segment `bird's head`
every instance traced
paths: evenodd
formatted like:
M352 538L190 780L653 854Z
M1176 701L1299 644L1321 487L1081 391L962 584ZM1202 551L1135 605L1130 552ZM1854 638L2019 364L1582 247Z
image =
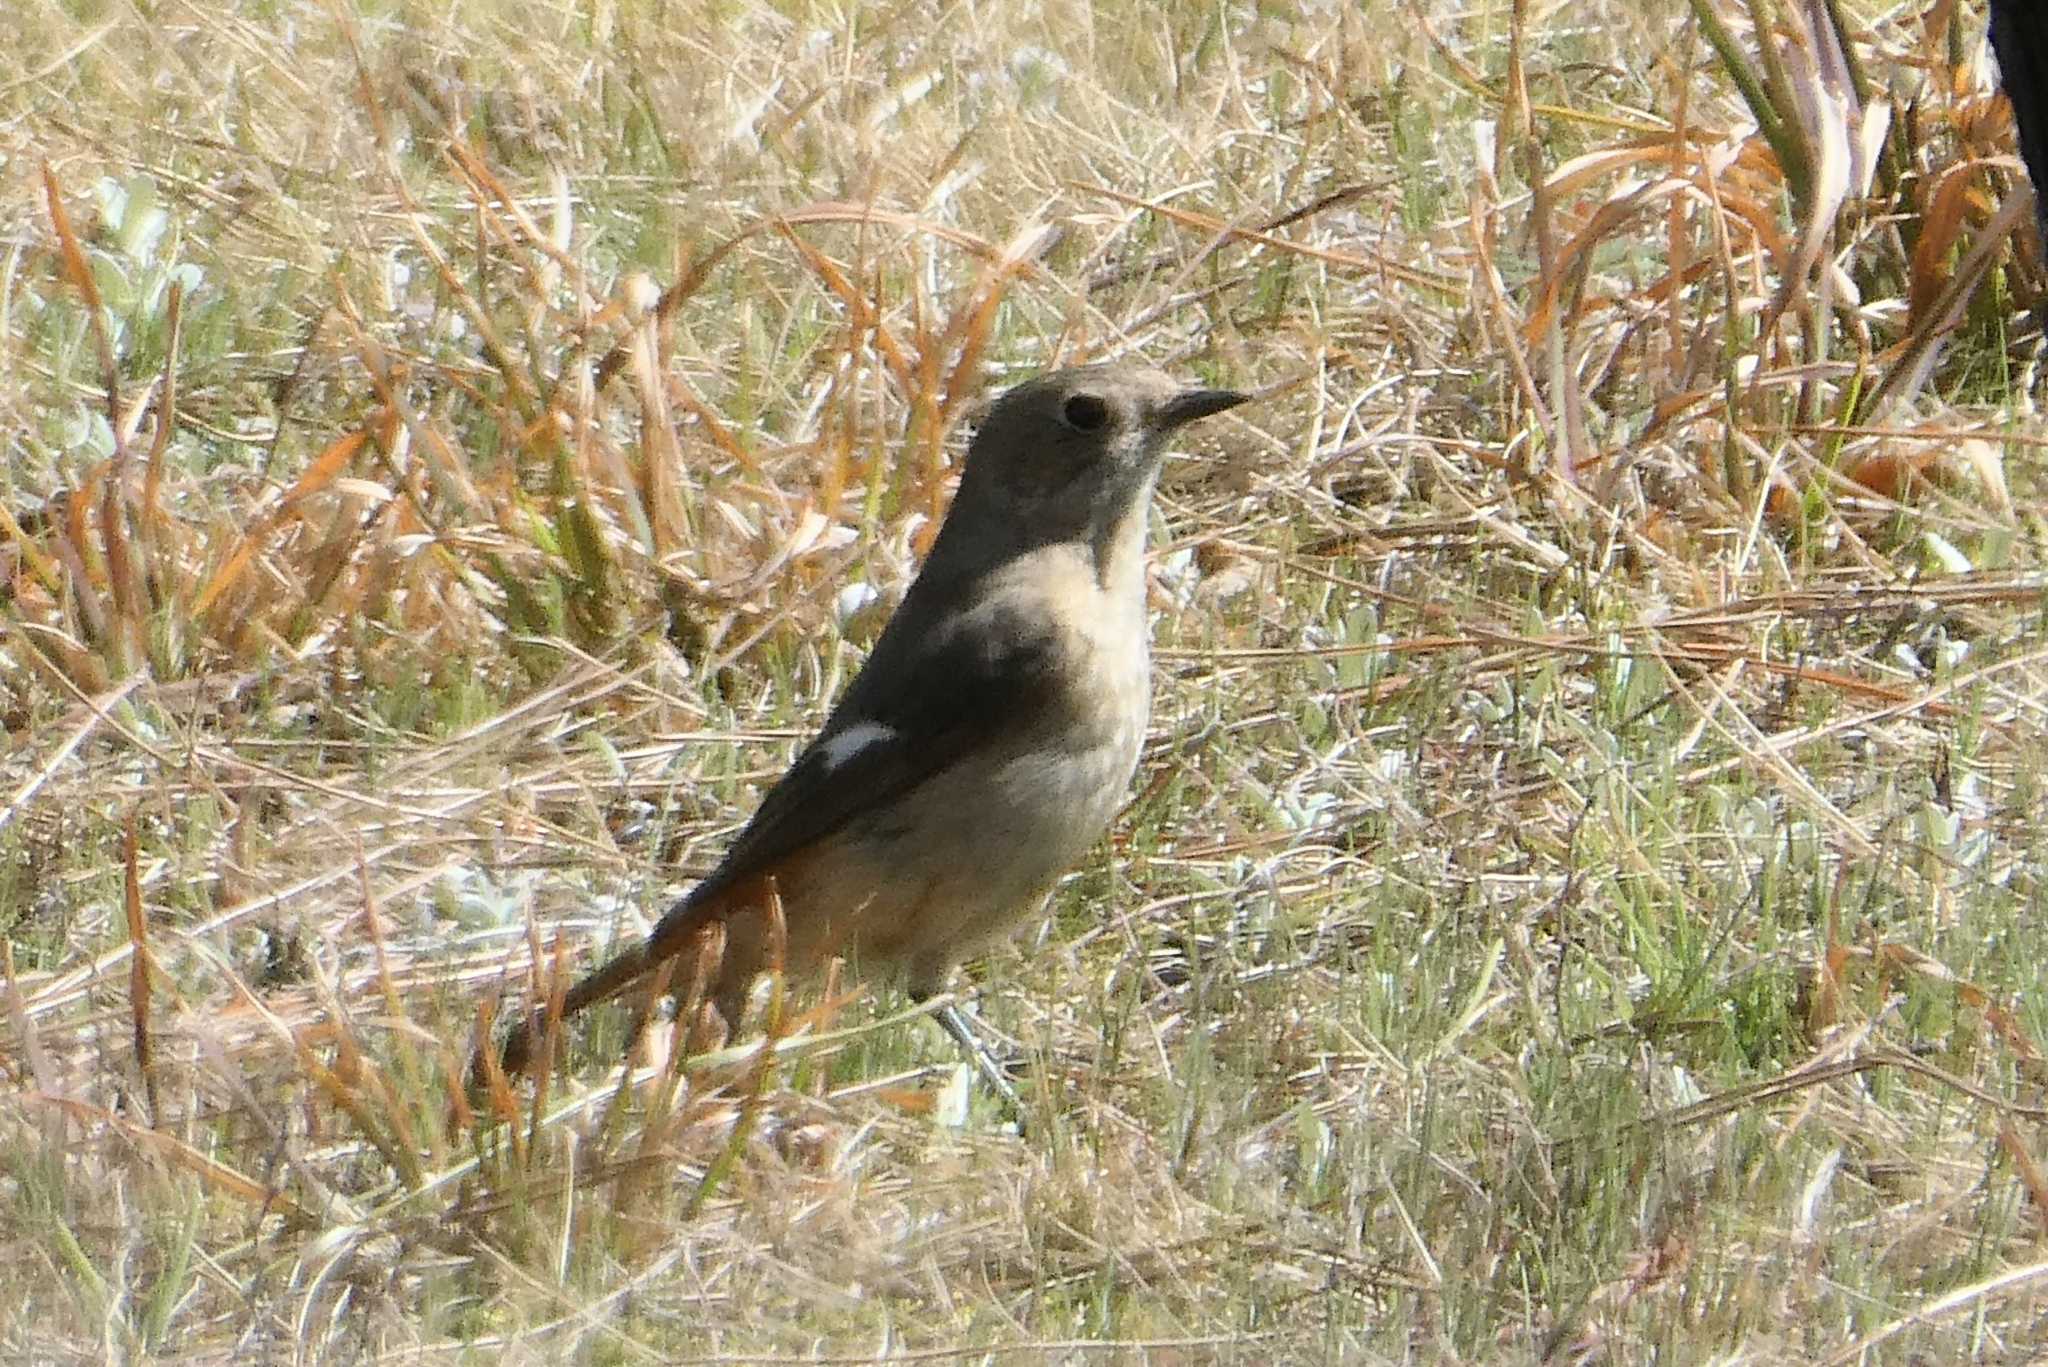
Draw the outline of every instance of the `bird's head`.
M1021 547L1082 538L1103 545L1134 516L1141 518L1170 436L1185 424L1243 403L1247 396L1236 391L1186 386L1147 366L1113 363L1050 372L1006 391L989 406L972 442L948 527L957 519L975 524L975 538L985 543L1007 528Z

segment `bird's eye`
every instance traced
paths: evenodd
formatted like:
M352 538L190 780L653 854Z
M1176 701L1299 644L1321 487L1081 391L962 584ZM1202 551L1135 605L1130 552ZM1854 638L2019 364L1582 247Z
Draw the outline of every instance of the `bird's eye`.
M1103 428L1109 420L1109 410L1107 404L1099 397L1088 394L1078 394L1066 399L1062 409L1062 416L1067 425L1081 433L1093 433Z

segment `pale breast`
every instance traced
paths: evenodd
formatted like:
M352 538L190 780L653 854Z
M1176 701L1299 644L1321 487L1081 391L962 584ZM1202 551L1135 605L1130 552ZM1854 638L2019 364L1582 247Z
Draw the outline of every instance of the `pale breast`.
M1083 565L1043 564L1010 594L1030 590L1042 598L1026 610L1046 613L1062 624L1060 696L1024 730L908 793L890 821L873 823L858 834L871 856L897 870L891 914L868 918L858 937L866 954L900 965L916 990L935 990L952 965L1003 936L1037 910L1045 892L1095 844L1126 798L1149 718L1149 654L1140 585L1103 587Z

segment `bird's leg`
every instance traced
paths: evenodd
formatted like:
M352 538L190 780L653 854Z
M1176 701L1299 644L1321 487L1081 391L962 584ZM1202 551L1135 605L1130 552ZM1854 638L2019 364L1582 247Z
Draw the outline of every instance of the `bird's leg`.
M932 1009L932 1017L956 1043L982 1078L998 1096L1021 1131L1025 1114L1020 1096L1004 1070L953 999L944 999ZM921 1003L929 999L933 993L916 993L913 998Z

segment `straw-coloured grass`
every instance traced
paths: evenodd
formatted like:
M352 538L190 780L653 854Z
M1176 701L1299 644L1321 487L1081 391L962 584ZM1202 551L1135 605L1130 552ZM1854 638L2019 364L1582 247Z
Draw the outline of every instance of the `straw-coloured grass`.
M883 1359L2020 1361L2041 1338L2048 1215L2043 1100L2043 493L2024 315L2042 295L2029 199L1969 7L1705 0L1639 5L532 5L27 7L0 88L0 599L0 1243L23 1291L0 1307L4 1351L41 1358ZM1049 926L961 983L1021 1056L1027 1138L963 1083L946 1040L856 972L763 986L756 1031L696 1053L612 1010L575 1025L562 1068L532 1084L464 1081L474 1043L650 920L710 862L847 678L931 536L978 400L1012 374L1127 353L1260 394L1169 464L1155 537L1155 730L1129 810L1054 901Z

